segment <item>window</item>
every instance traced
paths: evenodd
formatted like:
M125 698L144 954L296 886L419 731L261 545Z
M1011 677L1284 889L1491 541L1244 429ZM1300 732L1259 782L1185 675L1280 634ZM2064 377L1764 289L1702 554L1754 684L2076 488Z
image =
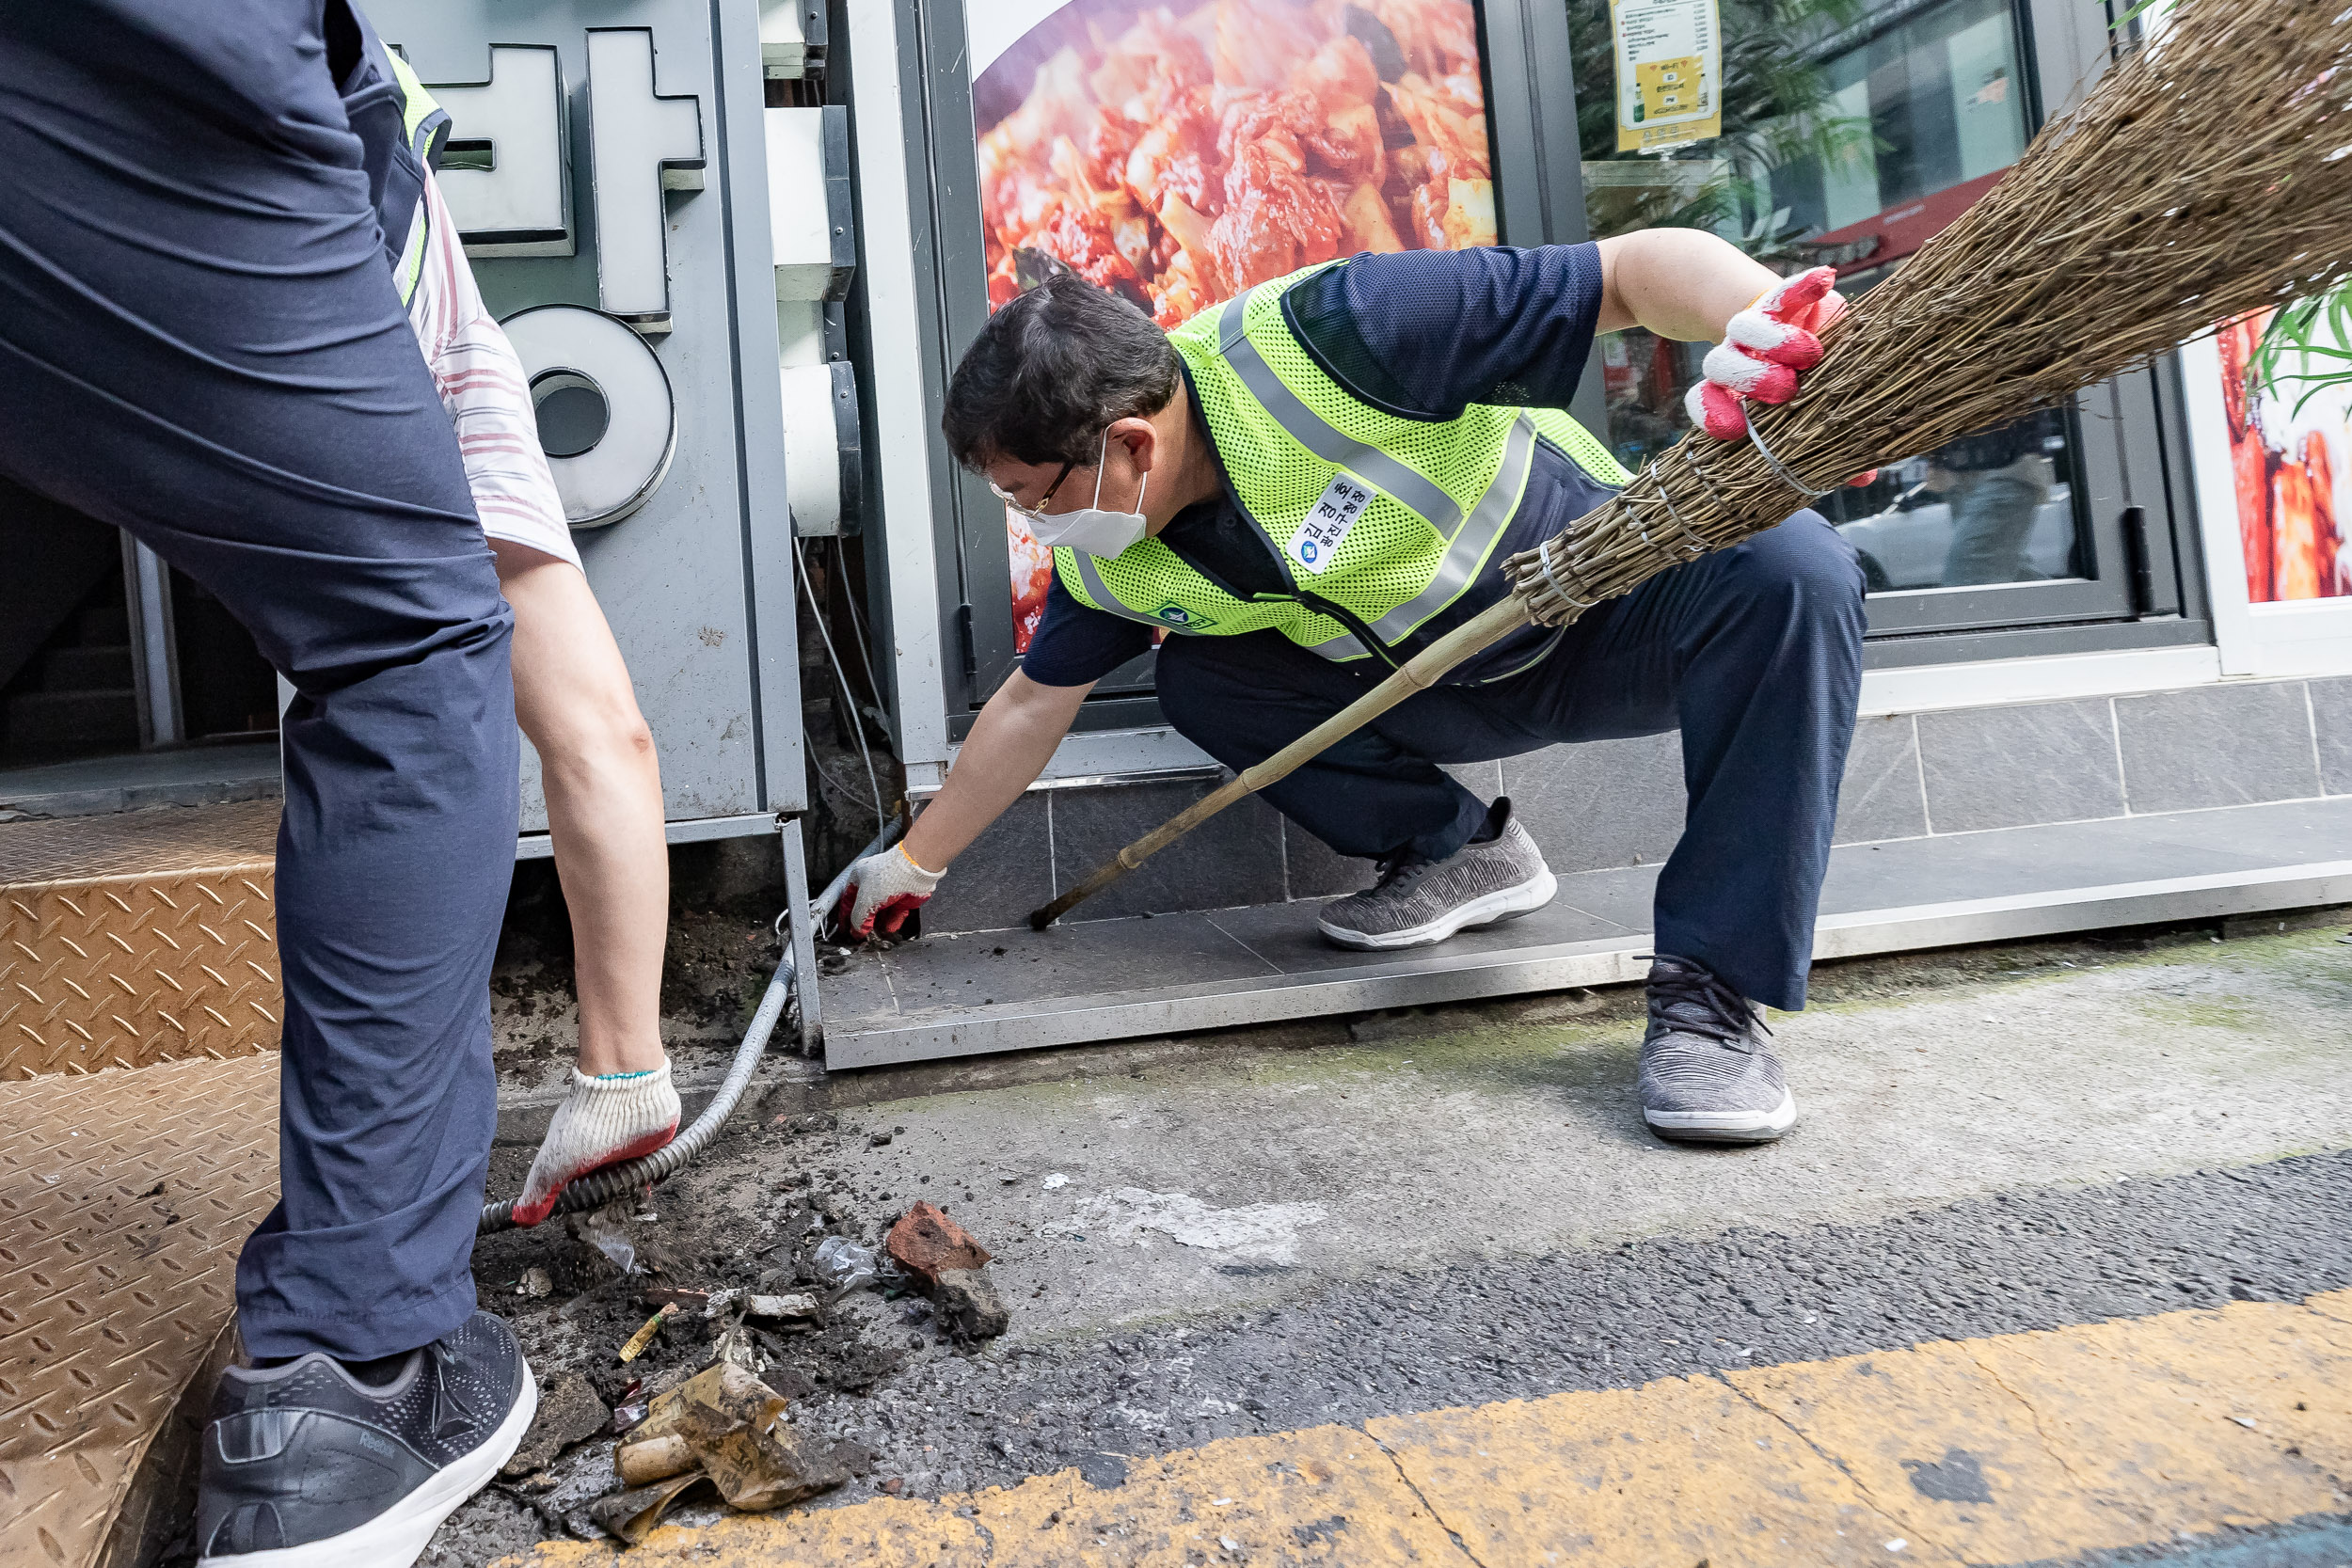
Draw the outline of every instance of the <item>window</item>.
M1861 297L1993 187L2028 144L2042 101L2026 11L2009 0L1721 0L1724 135L1656 154L1617 151L1607 0L1572 0L1585 214L1597 237L1663 224L1711 229L1781 272L1830 263L1849 297ZM2026 413L2010 424L1887 464L1872 484L1841 490L1817 504L1859 552L1871 593L1870 624L1875 639L2091 623L2122 624L2182 610L2166 465L2160 378L2141 373L2095 390L2068 409ZM1629 467L1671 444L1688 429L1681 395L1697 377L1708 345L1671 343L1636 329L1604 340L1597 354L1610 443ZM1902 657L1967 657L1967 654L1909 649ZM2172 621L2181 637L2202 637L2202 626ZM2080 29L2081 19L2053 10L2059 26Z

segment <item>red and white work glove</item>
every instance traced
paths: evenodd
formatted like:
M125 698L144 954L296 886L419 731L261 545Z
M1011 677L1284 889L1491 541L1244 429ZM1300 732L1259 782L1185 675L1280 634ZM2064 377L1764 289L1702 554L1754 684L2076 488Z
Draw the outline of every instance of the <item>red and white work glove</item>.
M1818 334L1846 309L1846 300L1835 290L1836 269L1822 265L1782 281L1728 321L1725 341L1712 347L1703 362L1704 378L1686 395L1686 409L1693 424L1718 441L1734 442L1750 435L1744 404L1750 400L1772 404L1785 404L1795 394L1800 375L1819 363L1824 352ZM1849 480L1850 484L1866 484L1876 476L1875 468Z
M912 860L900 846L894 846L855 863L842 894L836 922L843 935L860 940L898 931L909 913L929 901L945 874L927 870Z
M659 1069L590 1077L573 1068L569 1093L557 1110L514 1208L514 1218L518 1226L534 1226L548 1216L565 1185L597 1169L655 1152L674 1139L681 1113L680 1099L673 1084L670 1066L666 1060Z

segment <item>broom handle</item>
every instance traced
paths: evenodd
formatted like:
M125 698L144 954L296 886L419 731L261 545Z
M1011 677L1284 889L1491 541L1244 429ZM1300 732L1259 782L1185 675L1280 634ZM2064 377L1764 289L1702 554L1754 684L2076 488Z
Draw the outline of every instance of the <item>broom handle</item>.
M1040 931L1162 848L1234 802L1279 780L1416 692L1433 686L1444 673L1528 623L1527 610L1518 597L1510 595L1431 644L1370 691L1280 751L1251 767L1101 864L1081 882L1029 916L1032 928Z

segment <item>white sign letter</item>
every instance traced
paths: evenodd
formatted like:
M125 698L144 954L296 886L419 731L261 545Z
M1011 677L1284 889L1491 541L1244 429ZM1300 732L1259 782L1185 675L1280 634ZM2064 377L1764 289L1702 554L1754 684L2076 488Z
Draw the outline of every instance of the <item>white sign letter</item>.
M453 128L438 182L470 256L483 257L570 256L576 253L562 69L557 49L548 45L491 45L489 80L479 84L430 85L429 90L452 118Z
M653 36L650 28L589 29L588 43L599 299L603 309L644 332L667 332L670 319L666 267L666 216L663 191L702 189L705 159L699 101L694 94L661 96L657 91Z

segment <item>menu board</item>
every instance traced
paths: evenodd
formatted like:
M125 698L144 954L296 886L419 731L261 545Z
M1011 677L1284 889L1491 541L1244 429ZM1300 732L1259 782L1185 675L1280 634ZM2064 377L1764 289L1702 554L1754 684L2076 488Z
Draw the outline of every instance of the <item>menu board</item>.
M1167 328L1271 277L1356 252L1491 245L1498 236L1476 14L1468 0L1216 0L1151 4L1138 0L991 0L967 8L981 206L992 308L1063 269L1120 293ZM1026 651L1051 582L1051 556L1008 514L1016 651Z
M1720 21L1716 0L1611 0L1617 101L1618 148L1619 151L1659 151L1720 136L1722 123Z

